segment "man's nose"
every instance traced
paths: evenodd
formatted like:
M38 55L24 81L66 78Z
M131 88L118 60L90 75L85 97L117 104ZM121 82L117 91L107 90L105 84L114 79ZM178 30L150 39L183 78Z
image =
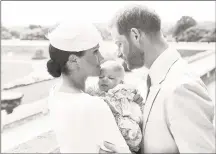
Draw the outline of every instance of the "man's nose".
M122 55L124 56L122 57L124 61L128 61L127 60L126 56Z

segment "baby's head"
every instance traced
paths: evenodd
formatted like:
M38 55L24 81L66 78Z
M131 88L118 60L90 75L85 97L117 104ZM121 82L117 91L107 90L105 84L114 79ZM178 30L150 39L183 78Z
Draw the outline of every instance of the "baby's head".
M124 73L125 73L124 69L122 65L116 61L112 60L109 60L100 65L102 66L101 67L99 79L98 85L99 83L99 89L106 92L110 89L114 88L114 87L123 82L124 77Z

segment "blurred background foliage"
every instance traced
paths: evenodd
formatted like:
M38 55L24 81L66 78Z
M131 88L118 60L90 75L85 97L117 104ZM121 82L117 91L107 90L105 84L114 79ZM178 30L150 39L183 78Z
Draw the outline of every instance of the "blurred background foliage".
M216 30L215 23L213 22L208 22L198 23L196 20L189 16L182 16L175 24L165 23L162 25L162 29L165 37L166 37L168 41L187 42L216 42L216 38L215 34ZM11 39L30 40L44 40L48 39L45 36L51 27L47 26L35 25L32 24L27 27L7 27L1 26L1 38L4 39ZM111 40L111 35L108 29L108 27L106 23L95 23L95 25L100 32L104 40Z

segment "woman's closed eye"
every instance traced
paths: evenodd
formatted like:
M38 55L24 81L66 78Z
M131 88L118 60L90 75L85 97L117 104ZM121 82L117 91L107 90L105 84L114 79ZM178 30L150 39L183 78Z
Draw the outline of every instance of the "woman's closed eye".
M94 51L94 54L96 54L100 51L98 49Z
M104 78L104 76L99 76L100 79Z

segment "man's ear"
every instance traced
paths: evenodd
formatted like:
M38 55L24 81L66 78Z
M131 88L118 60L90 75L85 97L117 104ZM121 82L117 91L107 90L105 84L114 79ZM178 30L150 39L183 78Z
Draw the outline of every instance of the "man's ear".
M79 68L79 61L80 61L79 57L78 57L75 55L70 55L68 59L68 61L70 68L74 70L75 69Z
M138 45L140 41L141 37L141 35L140 31L136 28L131 28L129 36L130 36L130 38L133 42L134 43Z

